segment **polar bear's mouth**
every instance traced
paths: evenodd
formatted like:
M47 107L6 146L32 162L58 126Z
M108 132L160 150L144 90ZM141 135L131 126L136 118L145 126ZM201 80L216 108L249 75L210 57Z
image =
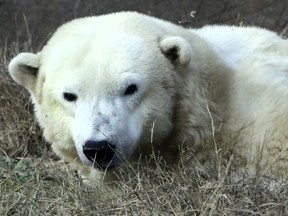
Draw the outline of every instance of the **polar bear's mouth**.
M89 140L84 144L83 148L83 152L85 156L88 160L92 162L93 166L101 170L105 170L113 168L117 166L119 166L118 159L117 155L115 154L116 148L116 146L104 140L100 141Z

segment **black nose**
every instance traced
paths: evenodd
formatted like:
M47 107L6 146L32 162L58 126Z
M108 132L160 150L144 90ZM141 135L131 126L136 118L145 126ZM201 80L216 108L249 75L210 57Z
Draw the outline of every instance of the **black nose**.
M89 140L84 144L83 148L83 152L86 157L98 167L102 169L104 169L109 168L109 164L114 156L116 147L105 140L99 141Z

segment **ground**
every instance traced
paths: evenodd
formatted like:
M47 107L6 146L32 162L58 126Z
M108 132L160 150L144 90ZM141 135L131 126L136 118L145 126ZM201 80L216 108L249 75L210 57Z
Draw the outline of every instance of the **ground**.
M221 174L211 170L209 176L204 177L187 175L181 170L176 173L161 169L152 170L147 168L136 173L145 173L141 176L132 174L129 182L117 185L117 189L93 189L83 185L76 174L68 171L68 166L64 163L49 161L34 160L27 158L19 159L1 158L0 180L1 188L0 215L7 215L129 215L251 215L287 215L288 211L287 206L288 187L287 183L280 183L271 191L270 185L278 182L270 177L252 178L246 178L236 184L231 184L225 173L229 167L221 167L225 171ZM123 170L123 176L127 170Z

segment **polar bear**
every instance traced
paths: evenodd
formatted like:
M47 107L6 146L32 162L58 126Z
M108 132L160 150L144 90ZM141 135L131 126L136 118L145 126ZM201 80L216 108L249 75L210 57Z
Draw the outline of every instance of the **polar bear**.
M187 29L163 20L134 12L121 12L101 16L80 18L69 22L58 28L49 41L39 53L19 53L9 64L9 73L15 81L29 90L34 104L35 114L47 141L51 143L54 151L66 161L76 164L79 170L86 176L97 179L104 173L107 175L120 168L122 164L137 161L141 155L148 155L156 152L169 163L176 164L179 159L179 148L193 149L193 157L203 163L215 156L215 148L235 153L240 159L239 166L246 168L250 174L269 172L288 176L288 166L288 103L285 98L288 97L288 41L283 39L275 33L264 29L253 27L219 26L208 26L198 29Z

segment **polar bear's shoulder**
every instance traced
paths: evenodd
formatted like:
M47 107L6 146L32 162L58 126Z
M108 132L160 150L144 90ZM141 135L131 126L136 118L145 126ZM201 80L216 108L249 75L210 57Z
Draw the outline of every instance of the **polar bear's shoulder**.
M262 28L256 27L242 27L238 26L216 25L209 25L199 29L190 29L190 31L196 34L205 40L216 53L231 67L235 69L239 62L240 61L258 52L259 52L259 48L262 48L262 52L266 47L269 47L280 40L283 40L276 33Z

